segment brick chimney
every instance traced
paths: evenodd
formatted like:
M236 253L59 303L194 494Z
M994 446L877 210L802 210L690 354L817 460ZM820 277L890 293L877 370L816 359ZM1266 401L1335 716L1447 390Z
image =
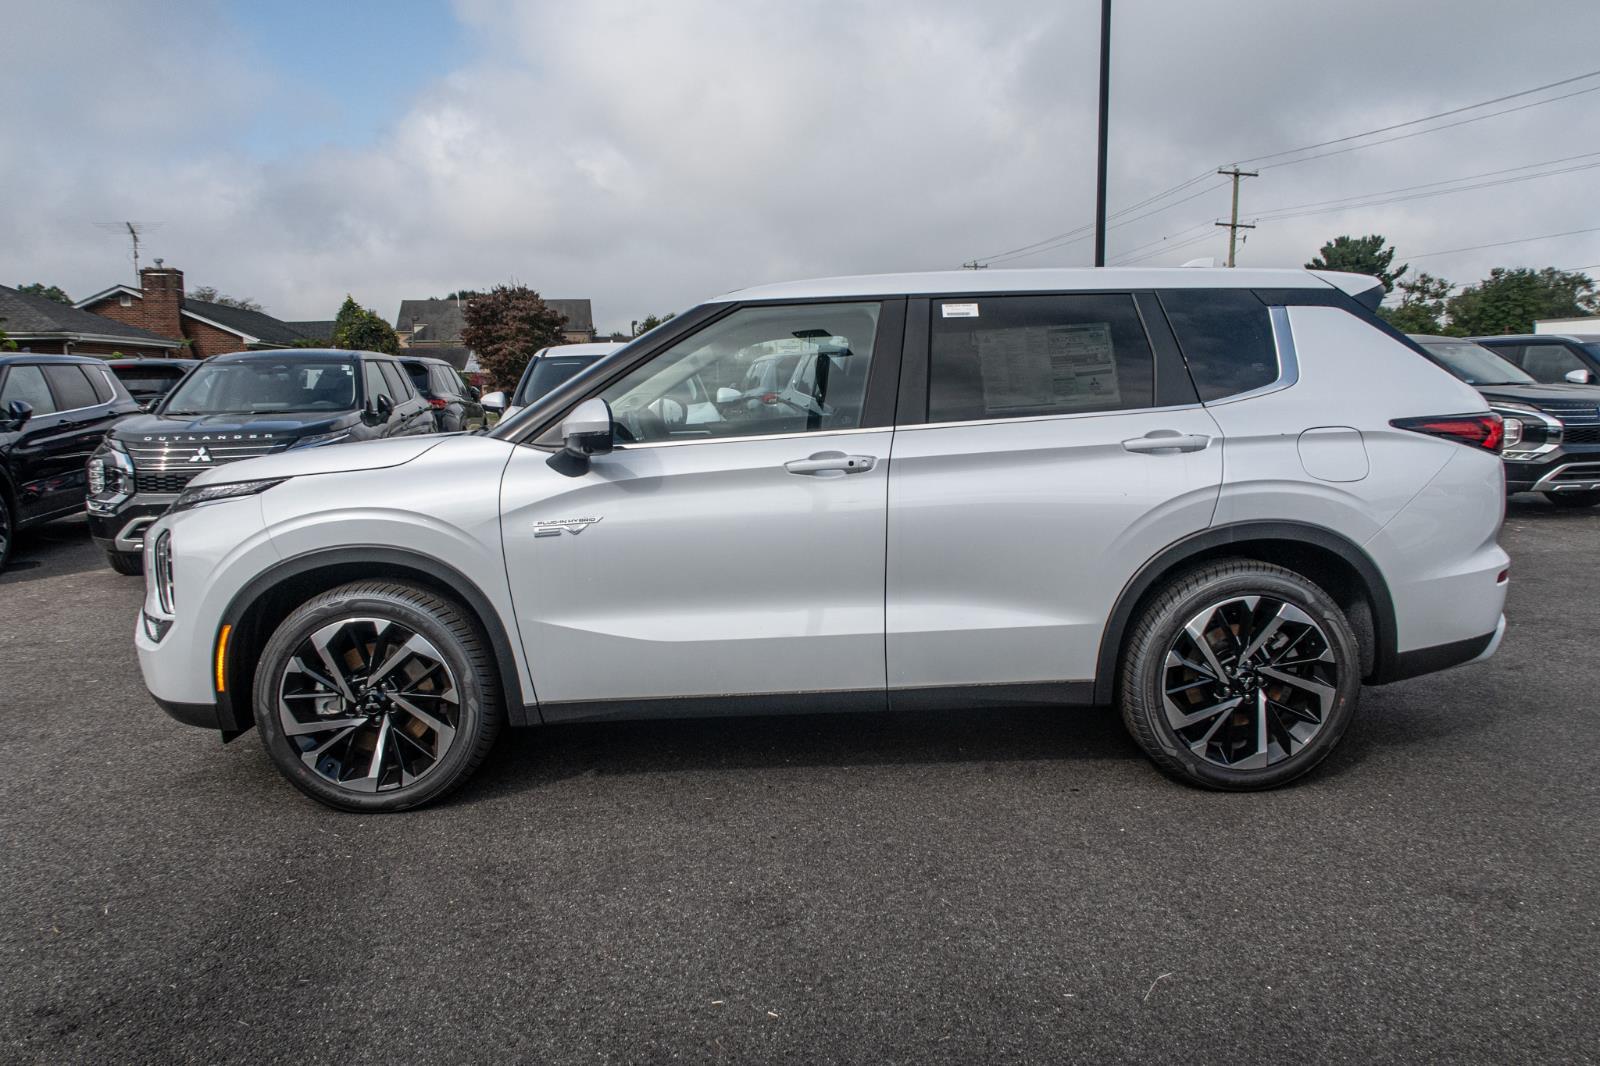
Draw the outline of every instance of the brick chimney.
M137 302L137 325L163 336L181 339L184 335L180 314L183 302L184 276L181 270L159 266L145 267L139 271L143 299Z

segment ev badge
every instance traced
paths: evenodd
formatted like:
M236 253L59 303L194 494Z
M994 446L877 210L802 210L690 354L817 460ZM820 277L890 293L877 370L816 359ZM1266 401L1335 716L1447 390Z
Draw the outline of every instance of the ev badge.
M601 517L580 517L582 518L563 519L535 522L533 528L535 537L558 537L564 532L575 536L581 534L590 526L600 521Z

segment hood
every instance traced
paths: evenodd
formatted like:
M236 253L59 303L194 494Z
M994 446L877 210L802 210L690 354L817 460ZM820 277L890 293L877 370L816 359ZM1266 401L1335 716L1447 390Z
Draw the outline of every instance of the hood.
M1593 385L1532 383L1534 384L1501 384L1476 386L1479 392L1488 400L1526 404L1557 414L1593 420L1600 418L1600 386Z
M440 435L426 435L298 449L229 463L207 469L189 483L197 485L348 472L394 467L411 461L447 439Z
M300 438L339 430L355 424L360 419L357 411L319 412L278 412L271 415L221 414L186 416L170 416L159 414L134 415L118 422L111 431L112 436L122 441L143 442L148 437L153 442L164 440L204 443L206 434L246 434L261 439L277 439L287 442Z

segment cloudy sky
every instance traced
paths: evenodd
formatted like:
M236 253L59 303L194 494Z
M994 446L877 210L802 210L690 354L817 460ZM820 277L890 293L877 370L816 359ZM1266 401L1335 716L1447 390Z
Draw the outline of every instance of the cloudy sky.
M126 238L99 224L130 219L149 225L142 255L185 269L188 282L254 298L283 318L329 318L347 291L392 320L400 300L515 279L554 297L592 297L603 330L746 284L828 274L951 268L1075 230L1092 219L1098 7L1094 0L879 0L852 2L569 0L122 2L5 0L7 106L0 110L0 284L57 283L77 297L132 277ZM1285 0L1116 0L1110 174L1113 211L1229 163L1398 123L1600 69L1600 5L1590 0L1292 3ZM1298 266L1335 233L1382 232L1421 268L1463 283L1498 265L1600 265L1600 231L1441 256L1425 254L1600 226L1600 165L1600 90L1597 77L1380 136L1393 137L1513 107L1503 115L1264 171L1243 185L1244 218L1265 217L1241 252L1241 266ZM1162 266L1225 253L1227 194L1213 177L1132 213L1110 234L1109 255ZM1275 211L1472 176L1517 177L1554 170L1569 172L1446 195L1271 220ZM1080 239L1007 261L1014 266L1088 265L1092 244Z

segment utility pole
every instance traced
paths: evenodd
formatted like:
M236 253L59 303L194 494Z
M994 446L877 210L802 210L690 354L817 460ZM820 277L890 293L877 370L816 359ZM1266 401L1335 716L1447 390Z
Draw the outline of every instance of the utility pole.
M1235 265L1238 230L1255 228L1254 224L1243 224L1239 222L1239 191L1241 178L1258 176L1258 172L1241 171L1236 165L1231 169L1218 168L1217 174L1232 177L1232 207L1230 223L1215 222L1218 227L1226 226L1230 231L1228 256L1226 266L1232 269Z
M988 268L989 264L975 260L964 262L961 268L975 270Z
M1111 0L1102 0L1100 51L1098 122L1098 144L1094 254L1094 267L1105 267L1105 246L1109 83Z

